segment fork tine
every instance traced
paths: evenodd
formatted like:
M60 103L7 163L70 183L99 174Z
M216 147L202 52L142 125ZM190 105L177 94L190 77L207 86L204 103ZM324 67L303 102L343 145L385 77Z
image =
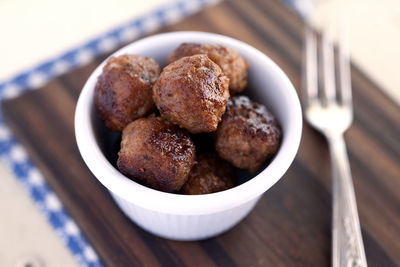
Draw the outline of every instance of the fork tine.
M352 106L352 98L351 79L351 75L349 55L349 51L347 35L348 33L344 27L342 26L340 29L339 37L338 50L339 69L340 85L341 92L343 105Z
M334 51L332 41L324 31L322 34L322 44L321 42L322 50L322 62L323 70L324 86L320 89L322 89L326 98L328 104L331 103L336 102L336 95L335 74L334 55Z
M310 104L311 101L317 99L318 89L318 78L317 57L317 53L316 38L315 34L313 30L310 26L306 25L305 28L305 47L303 50L303 73L302 77L303 81L302 96L303 100L302 102L306 105Z

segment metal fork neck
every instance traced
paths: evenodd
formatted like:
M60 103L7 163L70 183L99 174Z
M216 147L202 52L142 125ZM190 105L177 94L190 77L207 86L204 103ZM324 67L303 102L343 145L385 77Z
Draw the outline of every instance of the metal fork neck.
M342 135L335 134L328 138L330 149L333 174L333 224L332 241L333 245L332 256L332 267L347 266L356 266L365 267L367 266L361 233L353 184L344 140Z

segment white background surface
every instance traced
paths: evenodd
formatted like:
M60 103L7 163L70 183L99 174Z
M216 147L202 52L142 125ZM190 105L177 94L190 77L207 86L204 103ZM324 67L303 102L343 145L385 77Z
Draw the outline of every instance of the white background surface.
M316 9L316 23L322 25L328 25L327 28L332 28L332 18L339 19L343 21L347 21L349 28L349 38L352 61L371 77L381 88L400 105L400 78L398 65L400 62L400 0L394 0L319 0Z
M1 38L0 51L0 82L47 59L56 56L89 40L162 4L166 4L174 0L155 0L135 1L129 0L103 1L88 0L84 1L72 0L67 1L53 0L0 0L0 34ZM397 65L400 61L400 0L354 0L342 1L324 0L317 6L318 16L325 17L334 15L343 16L343 9L350 13L349 20L351 28L351 52L354 61L400 103L400 77ZM61 242L45 219L31 201L28 195L4 165L0 163L0 266L16 266L17 261L31 255L39 256L47 266L73 266L77 264Z
M17 180L8 170L2 161L0 168L0 245L0 266L8 267L23 267L23 265L18 266L19 262L24 261L28 261L35 258L48 266L71 267L77 264L67 249L61 242L52 229L45 218L34 204L29 195L21 186ZM32 266L36 267L42 266Z

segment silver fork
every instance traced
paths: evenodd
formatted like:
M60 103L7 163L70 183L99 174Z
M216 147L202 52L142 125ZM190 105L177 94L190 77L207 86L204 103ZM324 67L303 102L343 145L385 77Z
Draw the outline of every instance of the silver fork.
M350 71L348 53L342 38L339 40L338 53L340 86L336 89L335 80L334 49L331 41L323 33L321 44L322 54L319 61L322 66L323 86L318 86L318 59L317 39L315 33L310 27L306 26L304 54L303 81L302 96L305 117L309 124L326 136L329 144L332 167L333 191L332 250L332 267L353 266L367 266L356 203L354 189L343 134L352 123L353 117ZM341 92L341 101L337 101L336 92Z

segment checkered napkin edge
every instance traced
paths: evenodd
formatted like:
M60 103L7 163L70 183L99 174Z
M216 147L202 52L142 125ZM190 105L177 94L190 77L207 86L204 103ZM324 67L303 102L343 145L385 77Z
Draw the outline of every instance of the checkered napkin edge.
M160 8L138 18L76 48L16 76L9 80L0 83L0 101L18 96L24 91L38 88L42 86L53 78L92 61L97 56L108 53L120 46L163 26L175 23L185 17L198 11L209 5L216 4L220 0L182 0ZM77 225L64 208L58 197L54 193L44 179L42 174L29 158L24 148L20 145L4 122L2 114L0 112L0 156L13 172L18 180L27 191L37 207L46 218L62 241L69 249L79 266L104 266L94 250L85 238Z

